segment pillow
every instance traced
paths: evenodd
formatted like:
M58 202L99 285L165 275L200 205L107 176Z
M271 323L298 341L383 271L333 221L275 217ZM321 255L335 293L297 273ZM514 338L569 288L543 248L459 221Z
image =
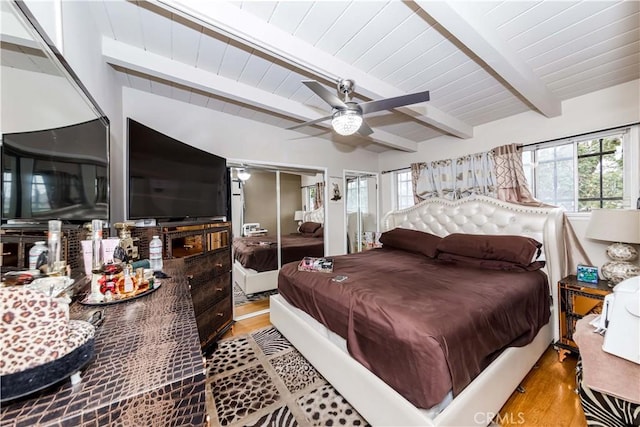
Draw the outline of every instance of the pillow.
M478 268L486 269L510 271L534 271L542 268L546 265L544 261L535 261L527 265L500 260L482 259L453 254L444 252L440 252L436 258L439 260L450 262L455 264Z
M323 237L323 228L321 225L314 233L313 231L312 237Z
M443 238L426 232L402 228L395 228L381 234L379 242L386 246L422 254L430 258L435 258L437 254L437 245Z
M303 234L308 233L314 233L318 228L322 227L322 223L312 222L304 222L299 226L298 231Z
M438 245L437 251L479 259L505 261L520 264L526 266L536 260L540 254L542 244L534 239L529 237L509 235L478 235L454 233L443 238Z

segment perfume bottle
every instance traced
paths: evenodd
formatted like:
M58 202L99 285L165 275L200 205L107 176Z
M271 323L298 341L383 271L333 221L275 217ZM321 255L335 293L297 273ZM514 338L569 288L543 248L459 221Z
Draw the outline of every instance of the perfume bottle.
M131 267L132 266L128 265L124 267L123 276L119 278L117 292L122 296L131 296L135 294L137 290L136 282L137 283L136 277L132 276Z
M103 262L102 249L102 220L92 220L92 230L91 234L92 238L92 270L101 270Z
M54 275L60 273L59 271L61 258L61 221L57 220L50 220L48 223L48 256L47 273L50 275Z
M101 285L100 280L102 276L103 259L102 254L102 220L92 220L91 230L92 258L91 269L92 275L90 300L95 301L101 301L104 293L100 290L105 288Z

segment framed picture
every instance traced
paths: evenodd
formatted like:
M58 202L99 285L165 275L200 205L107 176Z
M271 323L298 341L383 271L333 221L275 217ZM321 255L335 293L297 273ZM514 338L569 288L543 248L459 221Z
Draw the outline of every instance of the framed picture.
M330 177L329 182L330 186L328 189L328 196L330 201L335 202L342 202L343 198L342 185L342 179L338 178Z
M598 272L598 268L594 266L578 265L577 268L577 280L581 282L597 284L599 280Z

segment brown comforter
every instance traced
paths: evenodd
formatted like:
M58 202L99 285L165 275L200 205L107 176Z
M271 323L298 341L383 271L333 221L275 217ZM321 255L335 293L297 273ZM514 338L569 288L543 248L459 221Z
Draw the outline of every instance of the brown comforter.
M253 269L258 272L269 271L278 269L277 240L276 236L258 236L256 237L242 237L233 239L233 250L234 258L240 262L243 267ZM315 237L294 234L281 236L282 252L282 264L302 260L305 256L320 257L324 256L324 241L323 237ZM261 244L261 242L267 243L269 244Z
M549 291L546 275L542 271L512 272L461 267L400 250L383 248L355 254L334 257L334 272L330 274L298 271L295 263L282 266L278 281L279 293L291 304L303 310L344 338L352 356L415 405L422 408L429 408L440 402L452 388L455 396L506 347L527 345L550 318ZM338 283L330 280L337 275L349 276L344 282Z

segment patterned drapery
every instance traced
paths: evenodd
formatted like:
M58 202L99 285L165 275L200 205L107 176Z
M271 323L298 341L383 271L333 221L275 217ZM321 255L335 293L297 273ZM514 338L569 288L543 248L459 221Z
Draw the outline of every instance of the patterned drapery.
M325 182L317 182L316 185L315 193L314 198L314 209L318 209L323 206L323 201L325 185Z
M516 144L511 144L497 147L493 150L494 154L494 168L496 187L496 197L501 200L522 204L540 206L542 203L534 198L528 187L524 173L522 157Z
M452 159L421 163L415 163L411 165L412 175L412 184L414 192L414 201L417 203L428 198L437 197L453 200L473 195L486 195L495 198L495 192L493 150Z

